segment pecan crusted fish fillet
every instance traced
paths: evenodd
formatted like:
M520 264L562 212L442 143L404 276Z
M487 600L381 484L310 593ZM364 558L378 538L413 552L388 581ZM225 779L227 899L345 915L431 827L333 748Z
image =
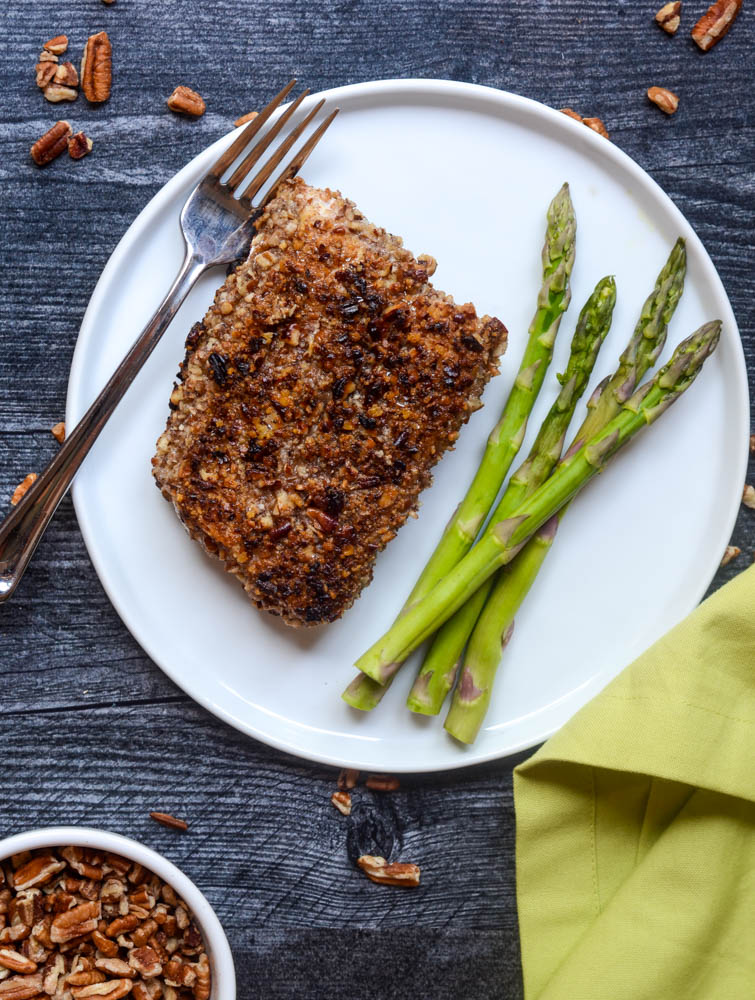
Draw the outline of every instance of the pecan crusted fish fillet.
M506 329L498 319L477 316L472 304L458 305L428 282L436 263L428 256L414 257L397 238L368 222L353 204L330 190L313 189L299 179L283 185L260 219L249 257L225 280L205 318L189 332L184 360L170 400L171 413L152 462L156 482L190 533L240 581L255 604L296 626L326 623L339 618L370 581L376 556L417 507L419 494L431 481L430 469L457 438L460 427L480 404L479 396L506 344Z

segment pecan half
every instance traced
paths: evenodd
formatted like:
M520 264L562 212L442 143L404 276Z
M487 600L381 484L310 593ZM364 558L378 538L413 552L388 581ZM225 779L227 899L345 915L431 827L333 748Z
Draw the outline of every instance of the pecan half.
M83 131L79 131L68 139L68 148L69 156L75 160L80 160L92 150L93 146L92 139L87 136Z
M0 999L5 1000L28 1000L41 992L42 988L42 973L38 972L31 975L17 975L0 982Z
M706 52L721 40L728 31L736 18L742 5L742 0L716 0L699 20L692 29L691 36L700 49Z
M352 803L350 794L347 792L336 791L331 796L331 802L336 809L341 813L346 816L350 815Z
M664 87L652 86L647 91L647 98L668 115L674 114L678 107L679 101L679 97L671 91Z
M383 857L364 855L357 859L357 864L371 880L377 883L406 887L414 887L420 884L420 867L410 863L388 863Z
M178 113L182 113L194 117L199 117L203 115L206 109L206 105L200 94L185 86L179 84L168 98L166 103L171 110Z
M52 923L50 935L54 943L64 943L76 937L88 934L97 929L100 913L100 901L92 902L88 901L81 903L69 910L57 915Z
M58 35L44 43L43 48L47 51L58 56L62 54L67 50L68 44L68 39L66 35Z
M0 948L0 966L13 972L24 974L28 974L36 972L37 968L36 962L25 956L21 953L9 948Z
M682 5L680 0L674 0L674 2L670 2L663 5L658 11L655 16L655 20L662 29L671 35L675 34L679 27L681 10Z
M91 103L101 103L107 100L110 95L112 79L112 47L107 33L103 31L89 37L85 46L81 64L81 87L87 100Z
M31 146L30 153L31 157L38 166L42 166L51 162L67 148L67 141L72 131L70 124L66 121L58 121L39 139ZM34 480L28 481L28 475L16 492L23 487L23 490L14 502L18 502Z
M211 976L209 962L207 955L202 952L195 967L196 979L193 989L194 1000L209 1000L211 989Z
M60 151L51 152L53 147L44 141L54 130L55 127L33 145L30 153L38 164L48 163L58 155ZM14 506L18 504L39 476L35 473L29 473L19 485L15 489L11 497L11 504ZM51 153L48 160L45 156L47 151ZM66 125L69 123L56 123L59 125ZM37 147L37 154L35 157L35 147ZM42 159L37 159L37 155L43 157ZM58 140L53 140L54 144Z

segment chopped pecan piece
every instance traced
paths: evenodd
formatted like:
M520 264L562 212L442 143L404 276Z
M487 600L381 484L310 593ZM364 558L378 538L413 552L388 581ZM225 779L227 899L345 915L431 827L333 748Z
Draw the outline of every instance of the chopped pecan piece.
M54 425L51 429L51 433L59 443L63 443L65 436L65 423L61 421Z
M388 863L383 857L364 855L357 859L358 866L364 871L368 878L377 883L407 887L414 887L420 884L420 867L410 863Z
M583 117L569 107L565 107L560 109L561 113L581 123L583 122Z
M37 972L30 975L15 975L0 982L0 999L5 1000L28 1000L41 992L42 988L42 972Z
M716 0L699 20L692 29L691 34L694 41L702 51L706 52L716 44L727 33L737 16L742 5L742 0Z
M68 39L66 35L59 35L45 42L43 48L47 51L57 56L61 55L67 50L68 44Z
M78 96L78 92L75 88L59 84L53 80L43 91L45 99L52 103L58 103L64 101L75 101Z
M48 958L42 972L42 989L44 993L50 996L57 993L59 979L65 972L65 959L61 954L57 954Z
M206 105L203 99L197 92L183 85L179 85L174 90L167 100L168 107L174 112L186 114L193 117L199 117L203 115L206 109Z
M673 0L675 1L664 4L656 14L655 19L659 26L670 35L675 34L679 27L681 10L682 5L680 0Z
M95 968L105 973L109 976L123 978L134 978L136 974L134 970L129 963L122 959L111 957L95 958Z
M145 979L153 978L160 975L163 971L163 967L157 954L153 948L146 946L132 949L129 955L129 965Z
M71 909L57 915L52 922L50 935L53 942L59 944L64 943L72 939L92 932L97 929L98 921L100 917L100 901L88 901L79 904Z
M52 61L39 61L36 66L36 82L38 87L43 90L50 84L54 77L58 68L57 63Z
M37 963L23 955L24 954L3 946L0 950L0 966L13 972L23 974L28 974L36 972L37 968Z
M754 434L750 436L750 440L749 449L751 454L755 454L755 434Z
M66 982L68 986L82 987L104 982L107 978L103 972L95 969L80 969L82 970L69 974L66 978Z
M741 549L737 546L729 545L726 549L723 557L721 561L721 566L725 566L730 562L738 557L741 553Z
M54 82L61 85L74 88L78 86L79 80L78 73L73 63L69 62L59 63L56 69L54 76Z
M81 88L85 96L90 103L101 103L109 99L112 80L112 47L107 33L103 31L89 37L85 46L81 66Z
M392 776L380 774L370 775L365 783L367 788L377 791L382 791L386 792L398 790L401 784L398 779Z
M44 49L40 54L38 60L39 63L47 62L51 62L57 64L59 60L58 56L51 53Z
M31 859L14 873L14 884L16 891L26 889L49 882L53 877L65 868L65 864L52 855L41 855Z
M131 979L113 979L86 986L75 988L71 991L75 1000L84 1000L89 997L102 997L108 1000L118 1000L130 993L133 985Z
M18 504L39 476L35 473L29 473L19 485L15 489L11 497L11 504L14 506ZM34 145L32 148L32 157L34 154ZM49 162L47 159L41 162ZM38 139L38 143L42 141Z
M341 813L346 816L350 815L352 806L351 795L347 792L336 791L331 796L331 801L335 808Z
M92 139L85 135L84 131L80 131L69 138L68 143L68 148L69 156L75 160L80 160L92 150L93 146Z
M150 817L159 823L168 827L184 831L188 830L188 823L167 813L154 811L150 813Z
M340 771L337 782L339 791L350 791L356 786L359 776L359 770L351 768L345 768Z
M654 86L648 89L646 97L668 115L675 113L679 103L679 97L668 89L662 87Z
M597 117L591 117L589 118L583 118L583 124L597 133L607 139L611 138L602 120Z
M259 113L255 110L243 115L235 120L234 125L236 127L243 125L257 117Z
M755 509L755 487L749 484L744 485L742 503L750 509Z

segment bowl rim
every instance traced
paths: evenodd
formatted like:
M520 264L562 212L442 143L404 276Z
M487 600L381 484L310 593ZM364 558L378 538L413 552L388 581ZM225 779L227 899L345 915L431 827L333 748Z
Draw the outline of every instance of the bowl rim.
M124 856L142 864L172 886L188 905L200 928L212 969L212 987L211 1000L236 1000L236 981L233 957L225 932L213 908L194 882L167 858L138 841L117 833L83 826L54 826L28 830L13 834L0 840L0 861L26 850L36 850L41 848L75 846L103 849Z

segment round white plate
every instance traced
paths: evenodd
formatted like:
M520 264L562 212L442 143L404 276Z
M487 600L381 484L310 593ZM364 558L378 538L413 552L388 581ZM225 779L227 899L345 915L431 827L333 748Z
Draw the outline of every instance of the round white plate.
M150 459L168 414L168 400L188 329L204 313L223 274L215 271L198 284L101 436L75 483L73 501L96 572L122 619L149 655L178 685L218 717L266 743L313 760L393 772L447 769L495 758L535 745L552 733L626 665L695 606L713 576L732 529L744 481L749 414L745 365L735 320L717 273L694 231L660 188L616 146L556 111L514 95L468 84L400 79L345 87L323 95L342 112L304 169L307 182L340 189L373 221L402 236L410 249L437 257L436 286L504 320L511 334L501 373L485 392L485 405L462 431L456 450L442 458L417 520L409 522L379 558L372 584L338 624L294 631L252 607L240 587L190 540L151 479ZM708 318L724 321L723 341L696 384L654 428L629 448L573 505L542 574L522 609L502 663L485 727L473 748L460 747L442 729L442 720L412 716L403 705L418 661L408 664L376 711L359 714L339 698L357 656L390 624L478 463L484 441L510 388L536 301L546 206L565 179L569 181L578 219L578 244L571 307L562 324L555 359L532 418L523 456L555 393L579 309L599 277L613 272L619 288L613 326L597 364L593 384L612 369L676 236L688 240L689 264L686 290L670 328L669 348ZM177 215L187 193L229 140L227 135L186 166L153 198L120 242L99 280L83 322L71 370L66 419L73 427L165 293L182 259Z

